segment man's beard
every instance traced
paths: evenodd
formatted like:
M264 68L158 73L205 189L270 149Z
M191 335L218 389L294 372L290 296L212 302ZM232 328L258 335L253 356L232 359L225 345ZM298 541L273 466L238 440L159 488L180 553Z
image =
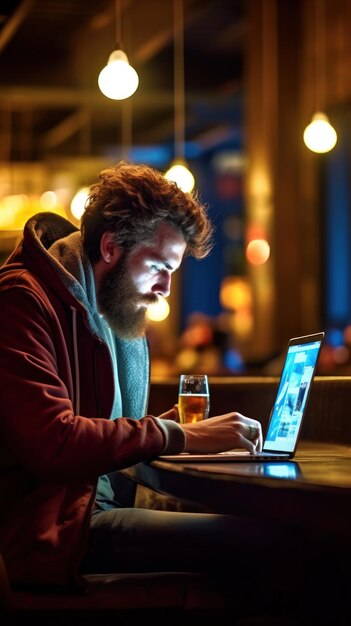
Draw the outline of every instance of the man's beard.
M119 337L127 339L136 338L140 337L144 335L147 327L146 308L140 304L152 304L157 302L158 298L156 294L147 294L143 295L138 292L130 276L127 266L127 256L124 256L102 279L97 297L97 301L99 312L103 314L109 324Z

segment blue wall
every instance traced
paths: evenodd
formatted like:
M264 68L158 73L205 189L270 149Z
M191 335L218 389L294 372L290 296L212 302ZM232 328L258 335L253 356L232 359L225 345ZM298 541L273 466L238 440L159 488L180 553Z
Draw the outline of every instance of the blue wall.
M349 132L340 132L337 145L326 158L326 175L325 182L326 186L324 220L324 248L321 253L325 255L325 322L327 328L339 327L343 328L351 321L351 256L350 233L350 153L347 139Z

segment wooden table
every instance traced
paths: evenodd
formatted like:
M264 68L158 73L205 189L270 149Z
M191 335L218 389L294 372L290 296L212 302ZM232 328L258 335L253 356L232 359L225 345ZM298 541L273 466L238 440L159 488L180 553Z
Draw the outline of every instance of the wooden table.
M351 446L301 441L294 461L274 462L191 462L181 463L157 459L148 463L144 462L122 471L123 474L139 484L146 486L157 492L199 505L209 512L225 513L273 520L294 522L306 529L331 533L351 545Z

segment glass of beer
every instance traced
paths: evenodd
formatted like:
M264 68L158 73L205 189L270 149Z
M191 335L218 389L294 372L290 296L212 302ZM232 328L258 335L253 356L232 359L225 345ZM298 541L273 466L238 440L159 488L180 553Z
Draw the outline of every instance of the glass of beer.
M209 414L210 404L208 379L207 375L182 374L180 377L178 402L180 422L185 424L197 422L207 418Z

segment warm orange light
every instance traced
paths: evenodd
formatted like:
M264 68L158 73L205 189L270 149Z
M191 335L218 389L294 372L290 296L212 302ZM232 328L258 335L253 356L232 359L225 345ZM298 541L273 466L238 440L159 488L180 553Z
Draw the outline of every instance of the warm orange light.
M255 224L251 224L247 226L246 231L246 241L250 242L250 241L258 239L265 240L266 238L266 229L261 225Z
M270 247L268 242L264 239L255 239L250 241L246 249L246 255L247 259L251 264L256 265L260 265L265 263L268 259L270 255Z
M16 194L7 196L0 199L0 231L22 231L27 220L36 213L43 210L43 205L37 196L31 197L24 194ZM66 213L62 207L58 205L54 206L56 207L46 208L46 210L51 210L59 215L66 217Z
M181 341L182 345L187 346L192 346L205 345L210 344L213 339L213 332L211 328L207 322L199 322L189 326L184 332L182 336Z
M185 348L178 353L175 359L177 370L190 371L196 365L198 357L197 351L193 348Z
M239 277L229 276L224 278L221 284L220 291L220 301L223 307L232 310L236 310L251 307L252 299L251 288L246 279Z
M231 326L233 332L235 336L241 339L244 339L250 335L253 331L253 324L254 322L252 312L248 310L243 309L236 312L233 318Z

